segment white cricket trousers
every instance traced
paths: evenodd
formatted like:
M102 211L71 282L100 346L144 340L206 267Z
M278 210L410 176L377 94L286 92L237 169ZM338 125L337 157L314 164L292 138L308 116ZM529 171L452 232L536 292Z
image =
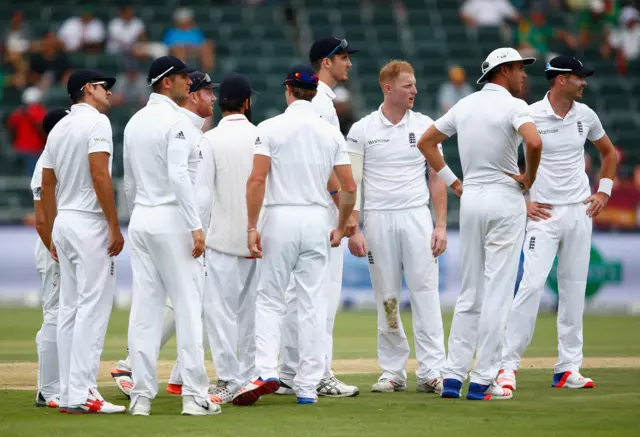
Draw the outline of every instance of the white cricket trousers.
M540 222L528 220L524 248L524 274L514 301L510 316L502 358L502 368L514 371L518 370L522 356L532 339L537 314L547 278L557 254L558 262L557 272L559 299L557 322L559 359L554 369L554 373L579 370L583 357L583 315L591 246L592 220L585 214L589 205L575 204L553 206L550 218Z
M96 381L107 328L113 305L115 290L115 262L107 253L109 235L107 222L102 215L88 213L60 211L55 219L52 236L58 254L60 270L60 289L57 334L58 356L60 375L61 406L73 406L82 404L87 400L89 389L97 387Z
M281 346L281 325L286 313L286 302L285 293L292 274L296 277L297 285L295 290L297 305L298 347L299 359L294 380L294 389L298 397L317 398L316 388L325 370L324 339L326 316L326 305L322 295L326 272L329 267L330 227L326 208L318 206L275 206L266 208L262 230L263 257L259 270L256 307L256 374L265 379L278 377L278 357Z
M329 258L329 266L323 287L323 296L326 307L326 321L324 337L325 369L322 379L334 376L331 369L333 352L333 331L336 317L340 304L341 298L343 267L344 249L341 245L330 249ZM287 310L282 329L282 346L280 354L280 378L290 382L294 379L299 358L298 350L297 323L297 305L295 289L297 285L295 275L292 275L286 294Z
M204 362L202 315L203 307L201 287L202 275L202 264L191 256L193 245L191 233L176 205L165 205L150 207L135 205L129 227L129 237L132 247L133 292L129 326L129 348L132 366L133 387L131 393L132 403L140 396L153 400L158 392L157 364L163 327L163 309L169 296L173 304L176 329L178 357L183 384L182 396L194 396L202 401L206 399L209 384Z
M36 336L36 341L38 360L37 389L48 402L60 394L60 375L58 362L57 337L57 322L59 302L60 266L54 261L49 252L40 239L38 238L35 251L36 267L41 282L40 295L43 313L43 323Z
M461 291L456 303L449 339L448 357L442 377L465 381L476 353L476 361L469 380L473 383L488 385L495 379L500 365L501 351L507 322L512 303L526 221L526 205L521 191L513 185L465 186L461 200L460 221L461 263L462 268Z
M440 377L445 358L444 333L438 290L438 265L432 254L431 243L433 228L430 210L426 207L410 210L365 212L363 231L368 247L369 271L376 300L378 321L377 339L379 364L382 371L381 377L405 384L407 379L406 365L411 352L400 316L400 300L403 272L410 294L415 348L418 364L417 377L420 382Z
M230 390L236 392L255 375L255 320L256 314L257 260L226 254L207 247L206 255L207 265L207 275L205 284L204 309L205 325L218 380L227 382Z

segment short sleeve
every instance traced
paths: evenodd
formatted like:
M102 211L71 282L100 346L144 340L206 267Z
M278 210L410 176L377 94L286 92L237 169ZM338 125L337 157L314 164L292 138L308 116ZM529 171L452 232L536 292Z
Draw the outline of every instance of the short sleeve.
M365 142L364 129L363 122L361 121L354 124L351 128L347 136L346 145L346 149L348 153L352 153L362 155L364 155L365 151Z
M254 154L262 155L266 156L271 157L271 142L269 137L263 129L259 129L258 134L254 143Z
M89 137L88 152L89 154L93 153L104 152L111 154L113 153L113 147L112 130L111 125L107 117L103 115L101 115L91 131Z
M50 147L47 145L44 150L42 154L40 159L42 164L42 168L54 169L53 168L53 159L52 159Z
M457 128L455 120L455 116L458 109L458 103L451 108L444 115L434 122L434 125L438 131L449 137L454 136L457 132Z
M515 99L516 103L514 104L511 116L510 122L515 131L518 131L521 126L526 123L534 123L531 113L530 107L523 100L519 99Z
M587 113L588 118L587 121L589 125L588 139L593 142L599 140L604 137L606 133L597 114L589 107Z
M336 132L335 139L337 146L336 153L334 159L334 166L343 165L350 165L351 161L348 155L346 143L342 135Z

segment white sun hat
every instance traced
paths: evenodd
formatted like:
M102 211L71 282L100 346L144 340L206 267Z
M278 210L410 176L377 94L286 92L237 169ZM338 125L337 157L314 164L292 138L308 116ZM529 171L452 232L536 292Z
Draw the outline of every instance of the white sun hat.
M506 47L508 48L499 48L490 53L481 66L482 73L481 77L477 80L477 84L482 84L486 82L487 78L494 69L501 65L516 62L522 62L526 65L533 64L536 60L536 58L530 57L523 58L516 49Z

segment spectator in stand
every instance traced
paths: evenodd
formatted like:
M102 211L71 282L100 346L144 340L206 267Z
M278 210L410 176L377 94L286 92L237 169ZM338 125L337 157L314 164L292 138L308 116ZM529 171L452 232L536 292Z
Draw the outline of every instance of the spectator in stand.
M36 85L43 89L45 89L52 85L65 85L71 72L71 64L65 53L60 51L61 43L58 39L55 32L50 31L45 33L42 39L34 45L36 48L36 53L31 57L30 66L30 71L28 81L30 85Z
M616 64L620 73L624 75L629 75L629 65L637 67L634 69L640 71L640 68L636 68L640 65L640 14L636 8L632 6L627 6L621 10L620 19L620 27L614 30L610 33L609 44L616 52ZM632 75L634 77L637 73Z
M461 66L450 66L448 73L449 80L441 85L438 95L438 102L440 114L443 115L461 99L469 95L474 92L473 88L466 80L466 72Z
M164 43L170 48L170 54L177 57L190 64L195 60L200 66L200 71L211 71L214 69L215 57L214 51L215 47L212 41L206 39L204 35L197 27L195 23L193 10L189 8L180 8L175 11L174 16L175 27L169 29L164 39Z
M566 46L572 49L576 49L578 45L577 39L567 31L552 28L547 24L545 14L539 6L531 10L529 19L521 21L518 27L517 42L518 51L524 56L545 58L546 61L558 55L550 52L550 44L555 40L563 41Z
M22 11L15 11L12 15L9 25L3 36L3 45L6 52L18 53L22 54L30 50L31 46L32 34L30 29L24 21Z
M127 5L120 8L119 16L111 20L108 26L108 37L107 52L114 54L129 54L133 53L136 43L144 37L145 33L145 26L142 20L135 16L135 12L133 6Z
M470 28L483 27L503 27L510 21L519 21L519 15L517 10L509 0L467 0L463 5L460 11L460 15L463 22Z
M333 101L340 125L340 130L345 137L356 120L352 103L352 96L350 91L345 86L340 85L333 89L333 91L336 97Z
M578 20L578 26L580 30L580 46L585 47L592 43L599 45L604 56L606 55L608 35L612 29L616 26L619 13L619 4L618 0L589 0L587 9L586 7L580 12Z
M136 110L146 105L150 94L151 89L148 84L146 79L139 71L137 63L132 57L126 60L125 68L125 72L117 76L115 85L111 90L112 94L110 100L112 106L128 105L136 108Z
M80 51L94 53L102 51L105 43L106 33L104 25L100 19L94 17L92 7L85 6L81 15L68 18L62 25L58 33L60 39L64 44L64 49L68 52L75 52Z
M14 110L10 115L7 121L7 128L11 134L13 139L13 146L16 153L21 157L23 164L24 175L30 178L35 169L37 161L45 145L46 136L42 128L42 122L47 112L44 106L40 103L42 99L42 91L35 87L30 87L24 91L22 97L23 105Z

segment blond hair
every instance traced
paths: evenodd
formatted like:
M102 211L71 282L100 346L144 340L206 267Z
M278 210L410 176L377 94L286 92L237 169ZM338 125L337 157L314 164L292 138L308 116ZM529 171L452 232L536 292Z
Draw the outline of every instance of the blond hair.
M401 60L390 60L387 64L382 67L379 74L379 83L382 88L385 84L394 81L402 73L415 74L415 70L409 62Z

